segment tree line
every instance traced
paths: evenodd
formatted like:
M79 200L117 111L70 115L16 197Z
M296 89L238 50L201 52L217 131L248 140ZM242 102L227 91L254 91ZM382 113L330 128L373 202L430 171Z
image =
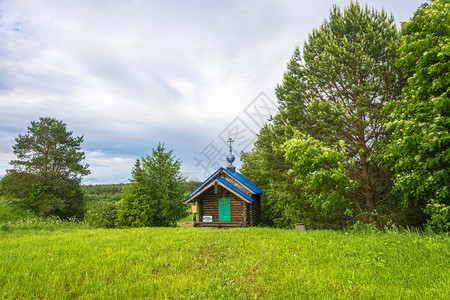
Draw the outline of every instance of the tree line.
M97 184L93 185L91 184L87 185L83 185L83 189L86 194L91 195L111 195L118 194L122 193L124 188L127 185L124 183L120 183L118 184Z
M280 111L261 129L253 149L242 155L242 173L266 190L265 223L272 226L288 227L297 222L303 222L313 227L334 227L347 226L359 221L383 225L393 223L405 225L420 225L427 221L430 225L448 229L450 222L448 182L449 138L450 4L449 0L436 0L420 7L412 18L397 30L393 17L353 2L343 10L334 5L328 19L310 34L302 49L297 47L288 65L281 84L275 88Z

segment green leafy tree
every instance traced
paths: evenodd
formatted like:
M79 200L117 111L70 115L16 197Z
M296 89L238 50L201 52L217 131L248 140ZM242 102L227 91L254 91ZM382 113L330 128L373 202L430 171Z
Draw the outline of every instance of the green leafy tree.
M117 203L123 196L123 190L126 185L122 183L120 184L85 185L83 187L83 191L85 192L86 208L84 219L90 226L109 228L115 228L117 217Z
M71 131L67 131L66 124L59 120L46 117L32 122L26 134L20 135L15 139L16 143L12 148L17 159L10 162L14 169L7 171L7 175L2 180L2 192L10 196L15 202L26 204L37 213L44 216L54 215L64 218L74 216L82 218L84 210L83 194L80 185L81 177L89 174L88 166L80 163L85 157L84 152L79 150L84 137L73 137Z
M284 228L291 227L299 219L306 223L305 218L301 217L303 210L293 210L292 208L297 206L297 198L294 191L291 190L293 179L286 174L291 165L285 161L283 153L277 146L285 141L284 132L284 128L275 122L274 124L267 124L261 129L252 151L245 153L241 153L241 158L242 164L240 171L243 175L265 191L262 200L263 206L262 217L262 224L266 226L272 226Z
M286 158L293 166L289 173L294 174L296 179L295 183L301 186L304 191L306 199L314 206L322 209L326 212L339 209L344 209L349 206L349 202L350 196L356 186L356 182L351 179L347 166L347 155L344 142L340 140L339 147L335 146L330 147L325 143L297 131L295 137L285 142L283 146L286 151Z
M117 222L119 226L141 227L144 226L174 226L178 220L188 215L187 209L182 202L185 196L184 179L181 173L181 161L177 159L173 156L173 149L167 152L163 145L159 144L157 148L152 150L152 156L147 155L137 160L132 171L132 178L124 190L124 197L118 202L118 215Z
M342 12L339 7L334 6L328 19L317 29L313 30L301 51L297 47L284 75L283 83L275 89L280 104L281 118L288 122L296 129L322 142L327 143L328 147L337 146L340 140L345 142L349 163L345 165L351 177L358 185L352 195L370 223L375 221L376 211L382 208L388 198L391 184L389 180L390 174L381 164L376 155L387 141L384 124L387 115L383 110L385 104L398 98L403 81L395 65L396 51L401 39L392 17L388 17L384 11L379 12L352 2Z
M117 207L116 202L101 201L97 201L92 203L87 211L85 215L85 221L87 221L89 225L97 227L114 228L116 224L117 216Z
M405 205L427 204L425 210L431 217L430 224L450 229L449 159L450 155L449 149L450 139L449 129L450 125L449 115L450 107L449 103L450 83L450 0L436 0L419 8L411 20L403 24L402 30L403 38L398 52L399 58L397 64L404 72L407 78L407 84L402 91L401 100L388 106L392 112L386 128L392 132L391 142L385 154L385 158L391 162L395 177L395 189L401 195Z
M262 200L263 207L262 216L262 224L266 226L271 226L285 228L292 228L295 223L304 223L310 228L341 228L347 224L347 218L341 211L331 211L327 214L324 214L322 208L313 206L312 202L306 197L304 189L300 186L295 184L296 178L289 174L289 170L293 168L293 164L285 159L285 151L281 146L289 139L294 137L293 133L290 127L286 127L280 119L277 114L273 121L262 128L251 152L241 153L241 157L242 165L240 169L241 173L265 191Z

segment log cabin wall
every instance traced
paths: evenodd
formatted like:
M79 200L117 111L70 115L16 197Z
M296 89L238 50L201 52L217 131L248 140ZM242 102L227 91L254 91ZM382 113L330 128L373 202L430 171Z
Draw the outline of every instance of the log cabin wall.
M258 194L254 196L255 201L251 203L252 207L252 226L258 226L261 220L261 203L260 194Z
M261 212L260 195L255 195L254 199L256 200L250 203L247 203L248 217L248 222L247 222L249 226L256 226L260 223L261 219Z
M247 216L247 225L249 226L253 226L253 214L252 203L246 203L245 206L246 204Z
M214 193L214 187L210 187L204 194L199 197L198 202L199 221L202 222L203 215L209 215L213 217L213 222L219 222L219 208L218 206L219 198L230 198L230 212L231 218L230 222L240 223L244 223L248 224L246 215L247 213L247 209L246 202L242 200L227 190L220 187L217 194Z

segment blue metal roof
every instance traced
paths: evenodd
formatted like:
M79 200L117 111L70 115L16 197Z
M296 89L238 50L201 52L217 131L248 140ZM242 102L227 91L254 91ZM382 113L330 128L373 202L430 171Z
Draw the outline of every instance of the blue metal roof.
M201 192L205 190L211 186L216 180L223 186L230 190L243 199L251 203L254 200L249 196L241 191L231 183L221 178L213 178L223 170L227 174L238 182L250 192L254 194L259 194L264 192L239 173L228 170L223 168L220 168L210 176L201 184L193 191L188 195L188 199L183 202L186 203L201 194Z
M251 191L256 194L261 193L265 193L264 191L259 188L242 175L240 173L234 172L231 171L227 169L223 169L224 171L235 179Z

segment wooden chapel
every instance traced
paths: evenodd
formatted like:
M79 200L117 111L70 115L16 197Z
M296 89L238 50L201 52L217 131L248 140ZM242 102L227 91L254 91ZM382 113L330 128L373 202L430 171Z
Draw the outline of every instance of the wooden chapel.
M231 142L234 142L230 137L230 154L226 157L229 164L226 168L220 168L203 182L193 191L188 196L184 203L197 203L197 213L198 217L194 222L194 227L211 227L222 228L239 227L256 226L260 223L261 217L261 196L264 192L235 170L235 168L232 164L235 158L232 152Z

